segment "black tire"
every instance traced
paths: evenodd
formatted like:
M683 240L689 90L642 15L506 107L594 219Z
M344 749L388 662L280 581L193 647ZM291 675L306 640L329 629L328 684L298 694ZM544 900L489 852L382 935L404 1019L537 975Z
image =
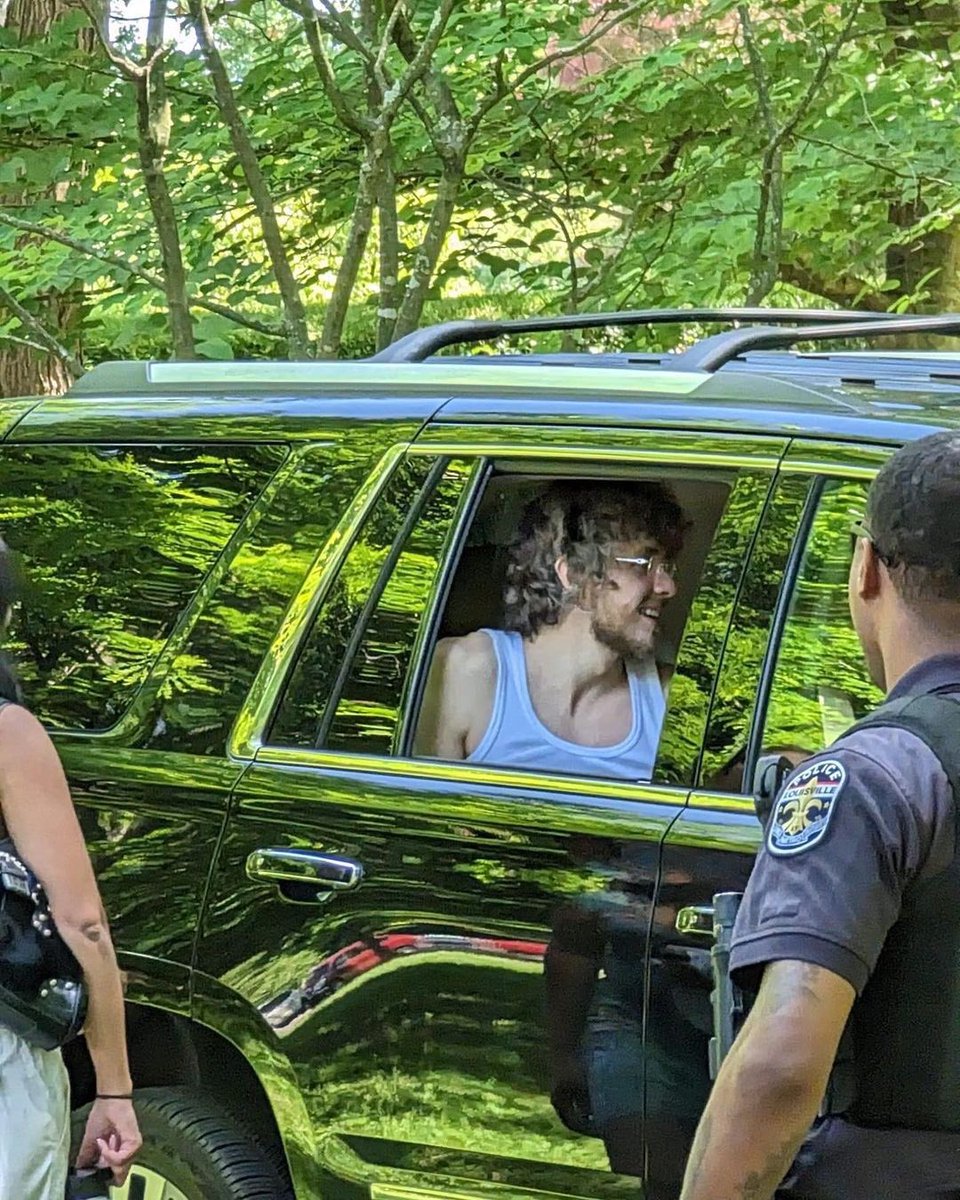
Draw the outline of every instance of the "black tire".
M241 1127L213 1101L201 1094L179 1088L149 1088L135 1092L135 1106L144 1143L135 1164L161 1176L182 1192L188 1200L293 1200L293 1193L281 1170L251 1133ZM75 1139L81 1135L89 1107L74 1112Z

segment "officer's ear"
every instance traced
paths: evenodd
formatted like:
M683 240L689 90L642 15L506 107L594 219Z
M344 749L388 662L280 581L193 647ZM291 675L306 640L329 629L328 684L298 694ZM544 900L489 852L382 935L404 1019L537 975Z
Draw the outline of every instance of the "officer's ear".
M875 598L880 592L882 581L882 575L886 573L886 569L879 556L873 543L867 539L863 539L860 544L860 552L858 557L855 561L856 586L858 594L862 600L869 600Z

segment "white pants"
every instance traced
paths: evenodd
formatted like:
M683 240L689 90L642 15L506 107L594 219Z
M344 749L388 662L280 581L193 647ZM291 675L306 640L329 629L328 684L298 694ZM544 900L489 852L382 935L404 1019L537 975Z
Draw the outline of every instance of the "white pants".
M45 1051L32 1047L4 1026L0 1025L0 1200L64 1200L68 1163L70 1130L68 1077L59 1050Z

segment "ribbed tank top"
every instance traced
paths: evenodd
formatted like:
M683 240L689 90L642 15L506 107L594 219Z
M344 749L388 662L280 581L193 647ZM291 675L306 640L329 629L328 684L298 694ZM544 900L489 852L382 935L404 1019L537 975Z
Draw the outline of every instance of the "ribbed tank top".
M665 701L656 663L651 659L639 664L630 662L626 665L633 717L631 729L625 739L615 745L596 747L582 745L560 738L544 726L537 716L529 694L522 638L518 632L484 629L493 644L497 663L497 677L493 709L488 726L480 743L468 757L466 762L518 767L546 772L649 781L652 775L665 709Z

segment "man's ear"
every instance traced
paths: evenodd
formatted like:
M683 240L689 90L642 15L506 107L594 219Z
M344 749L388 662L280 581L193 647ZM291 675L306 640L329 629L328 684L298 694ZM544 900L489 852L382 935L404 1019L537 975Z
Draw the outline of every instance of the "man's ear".
M862 550L856 574L856 588L861 599L867 600L875 598L879 593L881 585L881 572L885 570L873 544L865 540L862 545Z
M555 560L554 569L564 591L570 591L573 585L570 575L569 564L566 556L562 555Z

